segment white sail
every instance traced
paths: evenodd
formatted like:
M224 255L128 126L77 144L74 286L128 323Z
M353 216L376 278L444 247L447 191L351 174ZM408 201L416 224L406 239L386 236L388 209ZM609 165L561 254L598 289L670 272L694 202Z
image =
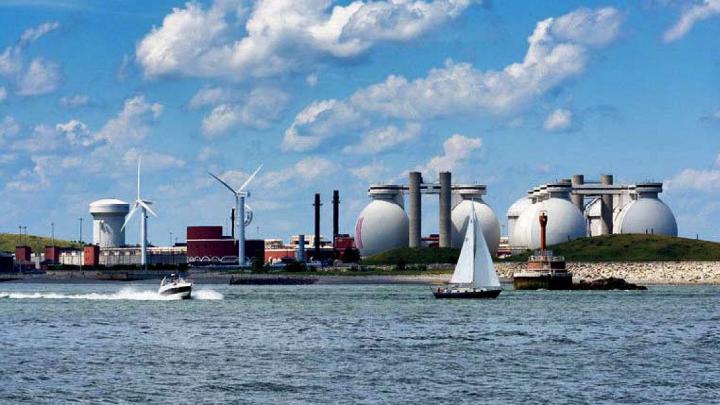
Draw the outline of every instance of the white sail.
M475 260L475 234L474 230L475 226L474 210L473 213L470 217L460 255L453 274L450 281L451 284L472 284L474 275L473 269Z
M499 288L501 285L488 246L481 228L480 227L478 221L474 220L474 234L476 234L475 245L473 280L473 287L494 287ZM474 204L471 216L471 218L475 219Z

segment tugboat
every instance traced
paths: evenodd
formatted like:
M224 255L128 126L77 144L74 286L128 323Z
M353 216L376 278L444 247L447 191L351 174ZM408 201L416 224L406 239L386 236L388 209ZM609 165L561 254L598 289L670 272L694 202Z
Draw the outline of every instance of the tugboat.
M175 273L163 278L158 292L162 296L171 296L183 299L189 299L191 296L192 282L187 281Z
M452 277L448 286L433 287L433 295L437 298L497 298L502 291L500 282L494 266L490 252L477 220L473 204L462 249Z
M572 273L567 271L564 257L554 255L552 251L546 249L546 230L548 219L546 214L542 212L539 217L541 232L541 248L535 252L528 260L527 266L526 270L513 273L513 286L515 290L536 290L540 289L553 290L568 290L572 289Z

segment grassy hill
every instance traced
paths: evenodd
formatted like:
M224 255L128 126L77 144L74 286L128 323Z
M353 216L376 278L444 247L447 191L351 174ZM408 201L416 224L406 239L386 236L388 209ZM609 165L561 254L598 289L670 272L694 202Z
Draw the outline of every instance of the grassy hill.
M21 239L18 234L0 233L0 251L11 252L15 252L15 247L19 244L27 245L31 247L33 252L39 252L43 251L45 246L49 246L53 244L52 238L32 235L23 235ZM74 241L70 241L55 239L55 245L61 247L78 247L82 246Z
M395 249L380 253L366 258L362 260L362 265L384 265L413 264L453 263L457 262L461 250L452 248L408 248Z
M564 256L568 262L627 261L720 261L720 243L701 240L643 234L641 235L611 235L588 238L583 238L549 247L555 254ZM531 252L529 252L512 257L510 261L526 261Z

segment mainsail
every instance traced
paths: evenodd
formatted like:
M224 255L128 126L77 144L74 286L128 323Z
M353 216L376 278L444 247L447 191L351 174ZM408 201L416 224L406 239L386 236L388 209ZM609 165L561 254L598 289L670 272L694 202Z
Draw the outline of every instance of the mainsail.
M464 242L461 251L460 256L450 281L453 284L472 284L473 287L500 287L500 282L495 269L490 252L482 231L479 226L476 216L473 202L471 205L471 209Z

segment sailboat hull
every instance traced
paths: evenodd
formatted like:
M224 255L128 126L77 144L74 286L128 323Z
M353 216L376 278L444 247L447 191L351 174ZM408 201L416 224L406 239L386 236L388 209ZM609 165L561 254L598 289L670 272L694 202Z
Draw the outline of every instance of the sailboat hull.
M443 298L452 299L493 299L498 297L502 290L498 289L487 290L485 289L463 288L448 288L440 287L433 289L433 295L439 299Z

